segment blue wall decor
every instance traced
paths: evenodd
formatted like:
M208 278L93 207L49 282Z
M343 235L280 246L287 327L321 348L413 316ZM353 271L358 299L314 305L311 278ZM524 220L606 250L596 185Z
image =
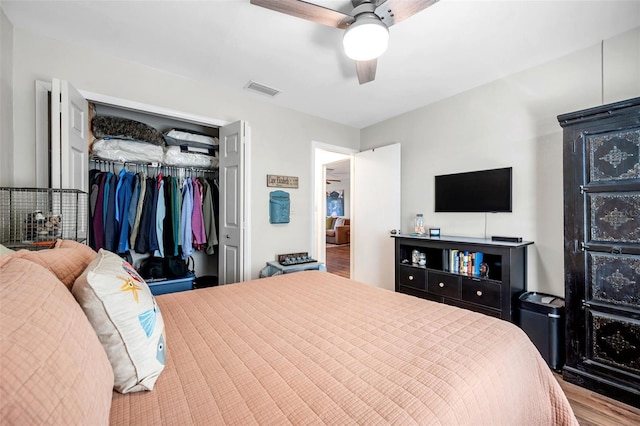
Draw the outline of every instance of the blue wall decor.
M287 192L278 190L276 191L270 192L269 207L270 223L274 224L281 223L289 223L290 219L290 194Z
M335 190L327 193L327 211L326 215L329 216L335 215L336 216L344 216L344 190Z

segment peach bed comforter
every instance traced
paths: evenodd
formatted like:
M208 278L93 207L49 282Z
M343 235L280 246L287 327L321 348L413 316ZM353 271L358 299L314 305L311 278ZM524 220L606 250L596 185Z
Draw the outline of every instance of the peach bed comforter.
M167 366L151 392L121 395L114 393L111 415L112 424L297 424L415 424L532 425L577 424L568 402L552 374L524 333L510 323L465 310L375 288L323 272L309 271L236 284L161 296L157 299L165 321L167 341Z

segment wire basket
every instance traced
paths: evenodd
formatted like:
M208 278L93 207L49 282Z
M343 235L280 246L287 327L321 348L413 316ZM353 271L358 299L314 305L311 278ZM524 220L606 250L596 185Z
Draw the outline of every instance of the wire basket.
M25 248L35 250L48 248L57 238L74 240L81 242L86 240L88 225L88 198L87 193L79 190L65 189L15 188L0 187L0 244L13 249Z

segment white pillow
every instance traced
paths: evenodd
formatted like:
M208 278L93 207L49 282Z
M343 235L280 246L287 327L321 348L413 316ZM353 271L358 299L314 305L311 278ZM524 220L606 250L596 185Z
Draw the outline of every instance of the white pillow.
M151 390L164 367L166 354L163 318L148 286L131 265L114 253L101 249L96 257L73 285L72 292L88 318L105 350L114 372L114 389L122 393Z
M185 144L194 146L211 147L219 145L219 141L218 138L191 131L177 129L173 129L164 135L165 141L170 145L181 145Z
M335 222L334 227L335 229L335 227L344 225L345 219L346 218L338 217Z

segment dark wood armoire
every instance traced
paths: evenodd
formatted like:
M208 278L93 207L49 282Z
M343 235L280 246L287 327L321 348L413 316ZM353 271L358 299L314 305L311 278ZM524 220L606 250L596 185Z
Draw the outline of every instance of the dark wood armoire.
M624 101L558 116L558 121L563 128L564 206L564 264L566 323L566 364L563 370L563 379L640 408L640 97Z

